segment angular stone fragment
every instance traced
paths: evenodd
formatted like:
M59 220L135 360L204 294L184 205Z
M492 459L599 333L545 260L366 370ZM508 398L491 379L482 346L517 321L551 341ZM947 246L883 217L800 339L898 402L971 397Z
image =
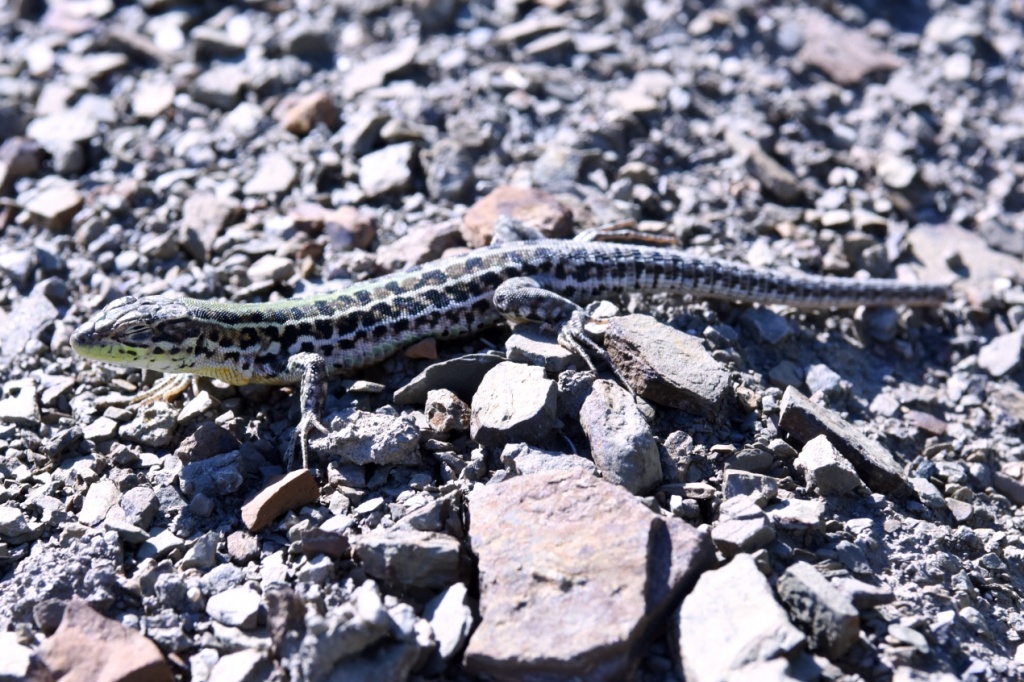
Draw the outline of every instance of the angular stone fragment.
M310 440L311 448L321 454L337 456L343 462L360 465L375 464L386 466L415 466L420 463L419 442L419 431L409 418L405 417L354 410L340 413L333 417L328 424L329 433L323 437Z
M843 457L832 445L823 433L805 444L795 462L796 468L803 473L808 487L815 489L822 495L844 495L852 492L863 484L850 462Z
M788 387L783 396L780 413L780 427L799 443L806 443L823 433L840 454L852 463L856 471L872 491L904 498L914 494L901 469L890 452L877 442L867 437L863 431L846 421L832 410L812 402L792 387Z
M522 475L534 474L546 471L565 470L574 470L582 474L597 475L597 468L594 462L578 455L553 452L530 447L521 443L512 443L505 446L500 455L500 461L508 469Z
M400 590L417 588L438 589L454 584L460 580L464 568L460 542L453 537L443 533L417 531L411 528L398 526L386 529L382 528L353 539L353 554L358 558L367 574L385 582Z
M242 521L251 532L259 531L285 512L317 501L319 494L319 488L315 479L309 469L300 469L287 474L277 481L267 486L250 501L243 506L241 512Z
M288 191L298 178L298 170L295 165L287 155L277 152L265 154L258 159L256 173L243 185L243 193L248 196L258 196L283 193Z
M395 391L394 399L396 404L402 405L423 404L430 390L442 388L450 390L464 400L469 400L478 388L487 372L503 361L503 357L497 354L477 353L431 364L405 385Z
M54 635L40 645L38 655L49 671L59 679L70 680L88 680L98 682L169 682L173 679L169 666L157 646L145 636L97 613L84 601L76 597L69 602L60 625Z
M527 187L501 186L495 189L472 205L463 217L462 236L468 245L475 248L485 246L491 242L495 224L500 216L508 216L549 238L560 238L570 236L572 228L572 212L555 197L541 190Z
M858 612L848 597L836 588L813 566L805 562L799 562L788 567L778 580L776 587L780 598L787 607L792 618L803 626L810 636L815 648L833 660L845 654L858 638L860 624Z
M503 362L487 373L472 400L472 412L470 430L471 437L480 444L491 447L501 447L510 442L524 442L534 444L542 444L549 439L558 421L556 416L557 392L555 383L544 376L544 370L539 367Z
M213 250L213 244L224 228L238 217L241 207L240 202L232 197L222 197L209 192L197 192L192 194L185 200L181 222L178 229L178 240L186 252L201 262L205 262Z
M416 151L415 144L409 141L393 144L365 155L360 159L359 174L359 184L364 194L371 198L390 193L402 192L408 188L412 180L412 171L411 167Z
M62 181L43 190L27 201L24 207L43 227L58 232L63 232L69 227L72 219L82 206L84 202L84 198L72 184Z
M713 557L708 536L680 520L656 516L642 502L619 486L571 472L550 472L509 479L501 483L475 488L469 499L471 545L479 560L482 622L472 636L465 654L466 671L472 675L489 675L501 680L544 679L627 680L638 643L662 623L668 611Z
M978 353L978 366L994 377L1003 377L1020 365L1022 354L1022 340L1024 340L1024 329L997 336L981 348Z
M791 654L804 644L804 636L790 621L783 607L778 603L766 578L758 569L753 558L747 554L739 554L723 567L703 574L689 596L684 601L677 615L678 649L686 682L720 682L724 680L760 679L745 676L744 668Z
M619 385L603 379L593 382L592 390L584 402L579 416L581 425L588 439L594 462L607 480L621 485L634 494L646 494L661 482L662 472L658 447L651 430L631 395Z
M778 480L770 476L733 469L727 469L723 477L723 496L728 499L738 496L751 496L759 507L763 507L769 502L775 499L778 494Z
M719 508L719 518L712 527L711 536L717 549L728 559L742 552L750 552L766 545L776 537L775 531L768 518L753 496L735 496L727 499Z
M4 397L0 402L0 423L15 424L29 428L38 428L41 420L41 414L37 399L37 392L35 381L30 378L7 381L2 388Z
M468 589L464 583L456 583L430 601L423 610L423 617L428 620L438 645L438 653L443 659L447 659L460 650L467 640L474 624L473 612L468 603Z
M663 324L645 314L611 318L605 338L605 345L617 373L641 397L661 405L693 411L706 416L719 416L731 392L728 369L712 357L697 338Z
M225 625L246 629L250 629L256 626L258 612L261 600L259 593L248 587L242 586L228 589L213 595L206 602L206 612L211 618Z
M337 129L339 119L338 110L328 93L324 91L316 91L303 96L286 99L275 113L276 117L288 131L298 136L306 136L315 125L322 123L332 130Z

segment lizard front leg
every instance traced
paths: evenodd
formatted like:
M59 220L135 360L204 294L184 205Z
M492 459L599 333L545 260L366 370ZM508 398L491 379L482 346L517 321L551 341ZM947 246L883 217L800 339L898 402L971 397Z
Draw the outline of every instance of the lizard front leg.
M327 393L327 379L326 364L323 357L315 353L303 352L288 358L287 373L300 376L300 402L301 416L288 450L287 470L292 470L296 440L298 440L302 457L302 467L309 469L309 432L313 428L327 435L328 430L320 421Z

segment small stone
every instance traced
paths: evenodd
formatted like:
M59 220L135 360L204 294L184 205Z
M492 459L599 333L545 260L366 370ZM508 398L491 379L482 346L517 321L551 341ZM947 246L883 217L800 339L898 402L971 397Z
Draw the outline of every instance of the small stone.
M605 340L605 345L617 373L636 394L652 402L709 416L719 416L731 394L730 374L727 368L717 361L704 347L699 339L665 325L646 315L628 315L614 318L609 322Z
M65 609L62 621L54 634L40 645L37 655L53 675L66 680L94 680L98 682L111 682L145 680L156 682L169 682L173 679L171 670L157 646L145 636L97 613L82 599L74 596Z
M226 541L227 550L228 554L235 563L243 565L255 559L259 556L259 550L257 538L249 532L239 530L231 533L227 536Z
M489 447L501 447L510 442L523 442L541 445L547 440L556 423L557 390L554 382L546 378L542 368L503 361L487 373L472 399L471 436L476 442Z
M8 278L21 288L30 285L36 265L35 250L24 249L8 251L0 254L0 273Z
M524 187L500 186L472 205L464 216L461 231L463 239L470 246L476 248L490 244L495 224L500 216L507 216L540 233L549 238L563 238L571 235L573 218L572 212L555 197L538 189Z
M332 131L337 129L339 122L339 112L329 94L324 91L317 91L295 99L286 99L278 109L279 113L276 117L288 131L298 136L305 136L318 124L323 124Z
M852 578L838 578L831 581L834 587L846 596L857 609L867 609L893 602L895 597L891 588L884 584L877 586Z
M140 561L149 558L158 560L163 558L175 551L184 549L184 541L176 535L169 529L163 529L142 543L137 552L137 557Z
M432 199L454 203L461 203L471 197L476 181L473 154L454 139L445 137L420 154L421 165L425 168L427 190Z
M396 404L401 405L423 404L430 389L444 388L450 390L464 399L470 398L478 388L486 374L505 359L501 355L485 353L477 353L431 364L405 385L396 390L394 398Z
M248 78L242 65L227 64L213 67L202 71L192 84L191 91L192 96L196 101L214 108L224 110L229 110L239 102L243 90L247 84Z
M463 648L472 630L474 623L473 612L468 602L468 587L463 583L455 583L428 602L423 611L423 617L429 621L438 647L437 652L441 658L447 660Z
M6 382L3 387L3 393L6 397L0 400L0 423L14 424L32 429L38 429L41 421L41 413L38 405L36 385L34 379L26 378Z
M815 532L823 532L825 525L825 501L820 499L804 500L791 498L779 501L766 510L770 518L777 529L796 533Z
M221 656L210 672L207 682L252 682L273 678L274 665L266 653L255 649L245 649Z
M726 558L730 558L742 552L748 553L765 546L776 538L776 533L767 516L752 496L738 496L727 499L720 507L719 518L712 527L711 535L716 547Z
M0 633L0 680L7 682L13 682L17 680L28 680L33 651L19 642L19 635L14 631Z
M755 334L758 341L772 345L778 345L791 336L793 331L791 323L779 314L766 308L749 308L742 313L740 318L742 323Z
M786 612L776 600L771 587L749 554L739 554L723 567L703 574L680 608L675 626L683 673L687 682L709 682L730 679L763 679L758 677L746 677L744 671L746 666L792 655L804 642L804 635L791 624Z
M416 227L407 234L391 243L378 249L376 255L376 262L381 270L391 271L437 259L445 250L458 245L459 234L455 223L450 220L435 224Z
M298 171L294 163L284 154L275 152L266 154L260 157L257 163L257 169L253 176L243 185L243 193L248 196L258 196L284 193L291 189L298 177Z
M328 423L329 433L322 437L311 440L310 447L322 456L337 456L342 462L359 465L374 464L385 466L415 466L420 463L419 440L419 431L410 418L355 410L336 414Z
M1024 484L1019 475L1021 469L1018 468L998 472L994 472L992 476L992 485L997 491L1005 496L1017 506L1024 506Z
M353 538L353 554L362 564L367 574L399 589L438 589L450 586L460 580L464 569L459 540L442 533L424 532L402 527L395 527L387 529L377 529L366 534Z
M876 166L876 171L881 180L888 186L894 189L899 190L908 188L913 181L917 174L917 168L913 161L904 157L892 155L886 155L879 160Z
M256 627L261 595L249 587L243 586L229 589L211 596L206 602L206 613L215 620L225 625L247 629Z
M197 568L205 571L217 565L217 547L220 541L220 535L215 532L208 532L199 537L189 549L177 564L182 570L190 568Z
M428 392L424 410L431 428L436 432L444 434L454 431L465 431L469 429L471 408L455 394L447 389L436 389Z
M265 255L258 260L249 267L246 274L250 281L254 282L271 281L279 283L289 280L295 273L295 265L292 259L271 255Z
M843 419L833 411L810 401L790 386L783 395L780 413L780 428L791 435L797 442L806 443L819 435L827 435L829 441L843 457L852 463L857 473L872 491L906 497L912 493L900 467L890 452L877 442L866 437L863 431Z
M1022 340L1024 340L1024 332L1020 330L997 336L981 348L978 353L978 366L992 376L997 378L1005 376L1020 366L1022 354Z
M364 91L383 85L390 75L397 73L411 65L414 61L420 49L420 40L414 36L402 40L381 56L355 64L346 76L343 87L343 96L346 101L350 101Z
M396 143L362 156L359 165L359 185L365 195L370 199L387 194L404 192L410 187L412 179L412 170L411 165L415 156L416 148L413 142Z
M24 207L42 227L57 232L63 232L68 229L73 218L83 206L84 198L81 194L72 184L61 181L52 184L35 195L25 203Z
M118 503L119 493L115 483L108 479L102 479L92 483L89 487L82 504L82 508L78 515L78 521L87 526L94 526L103 521L110 509Z
M172 106L176 91L174 83L170 81L152 81L146 80L138 83L132 92L131 101L132 110L137 117L148 120L158 117Z
M593 461L577 455L553 452L530 447L522 443L510 443L505 446L501 453L500 460L504 467L521 475L535 474L547 471L555 471L572 469L590 475L597 475L597 468Z
M757 505L762 508L768 503L776 498L778 494L778 481L773 477L741 470L729 469L724 472L722 489L725 499L741 496L747 496L754 500Z
M816 649L832 660L842 657L858 639L860 624L858 611L846 596L830 584L826 578L809 563L799 562L790 566L779 578L776 587L780 598L787 608L793 620L802 625L809 634Z
M315 502L319 496L319 486L308 469L301 469L287 474L277 481L268 485L249 502L242 507L241 514L242 520L250 532L256 532L267 526L275 519L285 512Z
M802 472L809 487L815 489L822 495L847 495L863 485L852 464L837 451L824 434L812 439L805 444L795 462L797 469Z
M593 460L606 479L622 486L637 495L648 493L661 482L662 474L659 451L652 431L629 393L619 385L603 379L593 382L592 390L585 400L579 415L580 423L588 439Z
M974 510L971 503L952 498L946 498L945 502L953 517L958 524L964 524L968 522L973 515Z
M186 199L182 211L182 219L178 229L178 240L187 253L201 262L205 262L213 250L214 243L225 227L232 223L239 217L241 210L240 202L232 197L221 197L211 192L194 192Z
M9 542L16 543L20 543L21 539L27 536L31 533L31 529L25 518L24 514L17 508L10 506L0 506L0 537Z
M506 355L509 361L540 366L552 374L558 374L573 365L582 366L582 359L558 343L557 339L549 332L545 332L539 324L528 323L518 325L506 341Z
M121 496L119 504L125 515L126 521L135 526L148 531L159 508L158 498L153 488L146 486L138 486L127 491Z

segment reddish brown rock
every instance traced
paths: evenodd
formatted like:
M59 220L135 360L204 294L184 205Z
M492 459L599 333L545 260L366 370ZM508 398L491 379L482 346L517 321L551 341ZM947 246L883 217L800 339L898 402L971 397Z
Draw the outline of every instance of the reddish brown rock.
M332 130L337 129L339 122L338 110L327 92L318 91L306 95L285 99L275 112L275 116L288 131L298 136L305 136L317 123L323 123Z
M479 563L481 624L473 634L465 654L466 672L506 680L543 679L628 680L638 643L658 628L714 557L709 536L676 518L659 517L623 488L574 470L542 472L476 488L469 497L470 541Z
M308 469L301 469L292 472L266 487L251 500L242 507L241 513L242 521L250 531L257 532L266 526L283 513L316 501L319 495L319 488L315 479Z
M573 218L571 211L553 196L536 188L504 186L497 188L471 206L465 215L461 231L463 239L471 246L480 247L489 244L492 238L494 225L500 215L507 215L529 227L538 230L546 236L554 238L568 237L572 234Z
M147 637L97 613L83 600L74 597L67 605L60 625L52 637L43 642L37 654L53 676L65 682L159 682L172 680L171 671L158 647Z
M296 207L290 214L297 226L315 233L322 231L330 240L332 244L342 249L350 248L367 249L374 239L376 232L376 224L373 216L349 205L328 208L314 203L306 203Z

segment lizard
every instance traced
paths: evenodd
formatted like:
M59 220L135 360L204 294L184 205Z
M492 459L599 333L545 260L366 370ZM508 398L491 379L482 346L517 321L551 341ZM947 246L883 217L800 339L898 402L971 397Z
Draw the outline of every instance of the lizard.
M504 320L541 322L558 328L558 343L578 353L593 368L591 356L604 357L604 352L583 330L589 316L581 304L628 292L675 292L699 297L760 304L780 304L799 309L845 309L863 306L939 306L948 297L945 285L818 275L791 275L720 259L697 257L664 246L598 241L590 230L571 240L537 239L493 245L362 282L334 292L272 302L250 303L217 302L172 296L123 297L113 301L74 331L69 342L78 354L88 359L166 373L170 376L130 400L134 402L169 399L185 390L198 377L210 377L232 384L299 385L301 416L288 457L294 456L294 440L298 440L304 467L309 468L309 435L313 429L328 433L320 420L330 376L344 375L377 362L428 336L443 339L470 335Z

